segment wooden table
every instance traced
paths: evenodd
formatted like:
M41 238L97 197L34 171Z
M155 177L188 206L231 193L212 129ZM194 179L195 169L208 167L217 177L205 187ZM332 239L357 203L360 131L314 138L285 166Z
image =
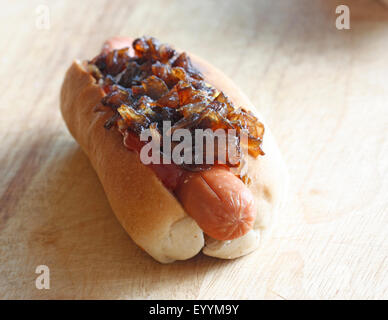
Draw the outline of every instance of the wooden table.
M388 233L388 10L374 0L344 1L312 0L254 1L41 1L14 1L2 5L0 48L1 115L0 142L0 298L64 299L97 298L121 299L144 298L256 299L341 298L388 298ZM139 36L144 34L152 35L205 58L234 79L268 119L287 162L291 179L289 200L271 240L262 250L235 261L223 261L200 255L188 261L165 265L158 264L134 245L111 212L102 188L86 157L69 134L59 114L59 90L66 69L74 58L91 58L97 53L103 41L113 35ZM350 4L351 30L335 29L335 7L340 3ZM35 267L46 264L50 269L50 290L38 290L35 286ZM49 13L49 29L43 29L42 14L47 9Z

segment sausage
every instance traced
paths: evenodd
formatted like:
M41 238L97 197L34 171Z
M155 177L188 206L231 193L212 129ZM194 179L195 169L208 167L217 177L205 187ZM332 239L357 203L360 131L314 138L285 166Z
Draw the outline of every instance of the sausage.
M213 167L212 169L192 174L189 173L183 178L175 191L177 197L187 213L195 220L203 231L212 238L219 240L231 240L242 236L252 229L256 217L256 213L253 196L251 192L244 184L241 180L231 173L228 169L220 167Z
M226 168L219 166L215 166L208 170L200 172L187 172L175 165L152 165L151 163L150 167L167 188L175 194L188 215L192 217L206 234L215 239L220 240L230 240L241 237L247 233L252 229L256 216L256 212L254 204L254 198L251 192L240 179L233 174ZM125 47L131 47L131 43L130 39L121 37L116 37L104 42L103 51L108 51ZM129 141L125 145L129 147ZM138 143L136 149L140 146Z
M128 47L129 53L130 55L133 54L133 50L132 46L131 41L128 37L124 37L116 36L117 37L113 37L108 40L104 42L102 50L102 52L107 53L110 51L123 48Z

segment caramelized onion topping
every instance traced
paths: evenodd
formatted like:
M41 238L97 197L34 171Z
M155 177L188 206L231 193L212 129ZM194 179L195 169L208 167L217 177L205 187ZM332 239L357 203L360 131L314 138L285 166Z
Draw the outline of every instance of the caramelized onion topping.
M235 129L238 134L235 144L238 149L241 133L246 132L248 139L248 153L254 157L264 154L261 147L264 131L264 125L250 112L241 107L236 108L226 95L204 81L203 75L192 65L190 58L185 52L179 53L169 46L158 42L154 37L143 37L135 40L132 45L136 56L130 57L127 48L102 53L87 63L87 70L98 82L104 90L107 95L102 99L101 104L112 109L115 113L105 124L105 128L109 129L113 126L117 126L122 134L126 132L139 136L144 129L152 129L154 133L162 133L163 121L167 120L171 121L172 131L183 128L188 129L193 133L195 129L210 129L214 131L218 129ZM182 169L195 171L208 169L210 165L193 165L181 164ZM224 165L237 167L228 163Z

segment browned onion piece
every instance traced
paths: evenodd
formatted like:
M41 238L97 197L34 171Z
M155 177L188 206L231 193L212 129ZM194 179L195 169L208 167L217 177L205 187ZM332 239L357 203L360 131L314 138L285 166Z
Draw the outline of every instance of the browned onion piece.
M153 75L142 81L142 84L146 95L155 100L156 100L165 95L169 91L167 86L163 80Z

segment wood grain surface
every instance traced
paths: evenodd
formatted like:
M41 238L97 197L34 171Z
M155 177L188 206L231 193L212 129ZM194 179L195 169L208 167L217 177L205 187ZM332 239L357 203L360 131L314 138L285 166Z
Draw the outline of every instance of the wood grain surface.
M377 299L388 298L388 42L388 10L380 2L371 0L335 1L330 0L226 1L41 1L1 1L0 111L0 298L63 299L103 298L114 299L160 298L229 299L354 299L358 298ZM96 175L86 157L69 134L59 113L59 90L65 71L74 58L86 59L94 56L105 39L113 35L139 36L144 34L150 35L201 56L222 70L240 86L269 121L288 165L291 181L289 200L271 239L263 249L248 256L234 261L223 261L200 255L188 261L162 266L137 248L124 231L112 213ZM341 3L349 4L351 14L351 30L335 29L335 7ZM35 286L35 267L46 264L50 269L50 290L38 290ZM40 5L48 7L50 27L46 30L39 27Z

